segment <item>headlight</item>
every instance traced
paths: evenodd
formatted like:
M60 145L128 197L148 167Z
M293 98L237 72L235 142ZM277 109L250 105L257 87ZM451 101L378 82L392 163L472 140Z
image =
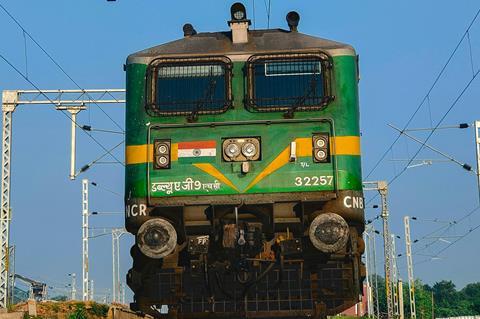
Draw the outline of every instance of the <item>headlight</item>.
M157 153L160 154L166 154L168 151L168 146L165 144L162 143L157 145Z
M247 142L242 147L242 154L247 157L251 157L255 155L257 153L257 149L255 145L253 143Z
M329 156L329 151L330 147L329 142L329 134L327 133L321 133L319 134L315 134L314 133L312 142L313 146L313 158L314 162L319 163L327 163L330 161Z
M234 20L242 20L246 19L246 10L244 5L240 3L236 2L238 3L234 3L231 7L231 19Z
M168 161L167 157L163 156L159 156L161 157L157 157L157 165L160 167L166 166L168 165Z
M323 150L317 150L315 154L315 158L319 161L324 161L327 157L327 155L325 151Z
M234 18L237 20L241 20L245 18L245 16L244 12L240 11L236 11L235 13L234 11Z
M316 248L325 253L334 253L344 248L349 238L349 227L347 223L340 215L333 213L325 213L317 216L311 223L309 231L309 237L312 243Z
M326 141L323 139L317 139L316 144L316 146L320 148L324 148L326 145Z
M151 258L158 259L165 257L172 253L175 249L177 241L177 234L172 224L164 219L160 218L154 218L156 219L151 219L142 224L137 233L137 244L141 252L145 255Z
M223 159L229 162L239 162L256 161L260 159L261 149L260 141L260 137L242 137L238 138L227 138L223 140L222 144L223 154L224 154Z
M169 140L155 140L154 145L154 168L157 169L166 169L170 168L170 151L171 141Z
M240 153L240 148L236 143L232 143L228 145L227 145L225 149L225 152L228 157L233 158L239 155Z

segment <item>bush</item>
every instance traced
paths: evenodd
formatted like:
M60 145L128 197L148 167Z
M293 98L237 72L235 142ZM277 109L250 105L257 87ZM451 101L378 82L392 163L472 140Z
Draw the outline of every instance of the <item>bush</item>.
M109 308L107 305L95 303L92 303L91 306L90 312L94 315L100 317L106 317L108 313Z
M68 319L87 319L87 315L86 310L84 305L80 303L78 303L75 305L75 309L68 317Z
M59 309L60 311L60 306L57 304L53 304L51 308L53 312L58 313Z

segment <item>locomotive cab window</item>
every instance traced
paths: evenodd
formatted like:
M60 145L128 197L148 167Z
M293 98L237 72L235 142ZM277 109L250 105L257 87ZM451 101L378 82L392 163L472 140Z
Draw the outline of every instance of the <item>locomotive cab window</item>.
M295 55L291 56L287 55L277 56L255 56L249 60L247 67L248 95L247 97L248 107L257 111L308 110L319 109L325 106L331 99L329 82L330 78L329 71L329 65L327 57L322 55Z
M225 58L212 59L200 58L198 59L178 59L172 60L168 59L155 61L150 65L148 73L148 80L150 83L150 89L147 93L147 109L157 115L207 114L214 114L221 113L227 110L232 101L231 92L231 62Z

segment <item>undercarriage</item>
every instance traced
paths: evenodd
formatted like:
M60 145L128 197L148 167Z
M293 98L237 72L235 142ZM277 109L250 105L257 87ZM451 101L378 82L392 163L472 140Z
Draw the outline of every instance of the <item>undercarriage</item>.
M183 207L179 215L177 209L155 208L150 212L148 219L137 232L137 241L131 250L134 263L127 276L127 283L135 294L132 309L160 318L319 318L339 313L357 303L362 292L361 286L364 276L364 267L360 260L365 246L360 235L363 231L363 214L358 219L351 219L351 214L332 212L333 203L297 203L285 203L282 208L273 207L277 204L245 205L231 205Z

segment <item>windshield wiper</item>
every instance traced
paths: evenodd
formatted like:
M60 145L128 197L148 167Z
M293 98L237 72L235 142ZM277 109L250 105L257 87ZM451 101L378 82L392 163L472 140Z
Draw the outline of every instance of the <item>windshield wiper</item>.
M294 116L295 111L300 107L305 106L305 101L306 103L307 98L312 97L315 95L317 83L317 79L315 75L317 75L318 74L316 70L315 71L312 75L312 77L309 84L310 84L308 88L304 90L304 92L303 96L299 97L296 102L289 106L287 111L284 113L284 117L287 118L293 118Z
M214 77L213 75L212 68L209 73L209 81L207 86L205 90L204 99L199 99L195 105L195 107L189 115L188 114L187 120L190 122L194 122L198 120L198 114L202 106L207 105L208 101L212 102L216 87L217 81Z

